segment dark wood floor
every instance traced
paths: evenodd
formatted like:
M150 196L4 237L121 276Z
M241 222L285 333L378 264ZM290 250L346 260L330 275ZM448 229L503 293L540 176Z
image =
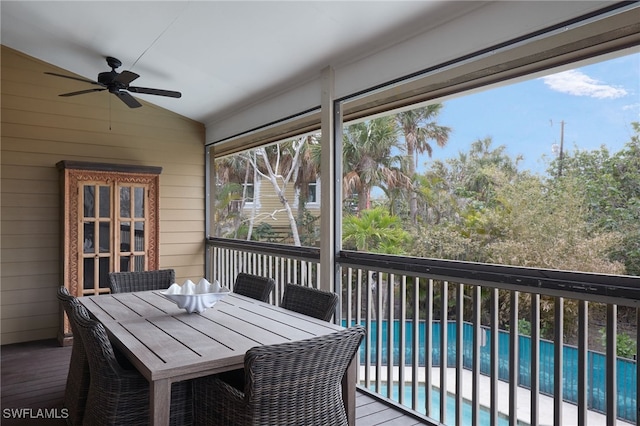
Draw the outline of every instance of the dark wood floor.
M60 347L55 340L48 340L1 346L1 409L2 417L0 421L2 425L37 426L42 425L53 426L66 424L65 420L45 417L57 416L62 417L62 402L71 351L71 347ZM409 426L429 423L420 416L410 416L398 410L391 404L382 399L378 400L375 396L363 389L359 389L356 402L356 426L370 426L379 425L392 426L396 425ZM25 419L25 415L40 418ZM20 415L22 419L11 418Z

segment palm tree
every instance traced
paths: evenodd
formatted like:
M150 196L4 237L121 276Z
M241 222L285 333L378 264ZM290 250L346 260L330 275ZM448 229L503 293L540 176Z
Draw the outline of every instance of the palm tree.
M299 165L297 174L294 180L294 187L298 193L298 219L300 220L305 210L305 206L309 199L310 194L309 189L309 184L317 181L320 174L320 159L319 155L320 147L318 134L313 134L305 137L305 143L301 146L298 160L300 164Z
M402 228L402 223L398 217L390 215L388 211L380 206L372 209L361 211L360 216L348 215L344 218L343 229L343 241L346 246L361 251L401 255L409 240L409 233ZM374 300L380 295L382 301L382 312L387 312L389 296L387 288L390 279L396 285L393 275L380 272L380 280L381 286L375 286L373 290L376 294ZM375 306L371 306L372 314L378 315Z
M490 136L473 142L468 153L460 153L457 159L453 159L449 161L453 174L450 181L458 183L468 193L463 195L473 194L473 198L486 203L492 200L495 185L493 181L496 170L508 180L514 178L518 172L518 165L522 158L520 154L514 159L507 154L505 145L501 145L496 148L492 147L493 141Z
M229 220L233 223L233 229L232 233L236 239L242 220L242 214L247 197L247 185L252 182L251 168L249 162L241 156L231 156L219 159L215 161L216 179L216 235L221 236L228 233L226 231L229 226ZM239 205L233 206L233 202L239 202Z
M432 104L432 105L398 113L396 119L405 139L408 161L408 169L407 174L413 181L415 178L415 172L418 160L417 155L426 152L430 158L434 149L429 142L431 140L435 141L438 146L444 147L448 140L451 129L448 127L437 125L435 119L439 114L444 104ZM417 195L414 190L410 197L409 203L410 217L413 224L417 223Z
M402 224L397 216L390 215L389 212L380 207L362 211L359 217L351 215L345 217L343 228L343 243L353 246L357 250L362 251L392 254L402 254L403 250L404 244L409 238L409 234L402 228Z
M410 181L402 171L403 156L392 153L396 151L402 155L402 147L398 144L397 129L393 116L386 116L350 125L346 127L343 136L343 197L358 196L358 211L360 212L370 207L370 199L371 191L376 185L386 190L399 186L410 185Z

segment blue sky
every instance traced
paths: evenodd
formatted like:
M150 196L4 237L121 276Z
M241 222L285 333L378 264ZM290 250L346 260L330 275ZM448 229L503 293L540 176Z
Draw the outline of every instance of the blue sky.
M545 173L546 166L542 159L544 154L548 160L553 159L552 145L560 142L561 121L564 121L564 152L573 151L576 147L583 150L598 149L603 144L612 152L619 151L633 136L631 121L640 121L640 53L633 53L628 55L581 67L444 101L444 107L438 118L438 123L453 128L446 148L434 147L432 159L444 159L457 156L458 151L467 151L473 141L491 136L494 148L505 144L508 153L514 157L519 154L524 156L519 169ZM429 160L425 153L419 160L419 170L423 170Z

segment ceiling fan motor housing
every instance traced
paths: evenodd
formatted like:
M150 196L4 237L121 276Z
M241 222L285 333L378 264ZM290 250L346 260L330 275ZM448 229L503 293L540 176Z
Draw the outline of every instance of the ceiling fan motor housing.
M98 74L98 82L103 85L108 86L113 82L114 82L115 77L119 74L115 71L114 70L107 72L102 72Z
M128 84L118 81L117 77L121 74L113 70L109 72L103 72L98 74L98 82L102 85L107 88L109 92L113 93L118 91L122 89L128 89Z
M109 92L114 93L121 89L126 89L127 85L119 81L118 81L117 77L121 74L114 70L122 65L121 61L116 58L110 56L106 58L107 64L113 69L108 72L102 72L98 74L98 82L108 88Z

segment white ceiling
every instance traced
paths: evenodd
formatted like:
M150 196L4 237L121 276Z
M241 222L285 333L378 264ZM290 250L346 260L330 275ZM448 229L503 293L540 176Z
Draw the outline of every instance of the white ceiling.
M208 123L317 76L326 65L338 66L367 56L435 26L483 2L442 1L136 1L4 1L0 3L2 44L91 80L97 80L97 73L109 70L104 57L113 55L124 63L117 71L130 70L142 76L131 85L181 91L183 97L178 99L147 95L135 95L144 100L203 123ZM77 90L84 90L88 85L77 81ZM82 96L107 96L105 91Z

